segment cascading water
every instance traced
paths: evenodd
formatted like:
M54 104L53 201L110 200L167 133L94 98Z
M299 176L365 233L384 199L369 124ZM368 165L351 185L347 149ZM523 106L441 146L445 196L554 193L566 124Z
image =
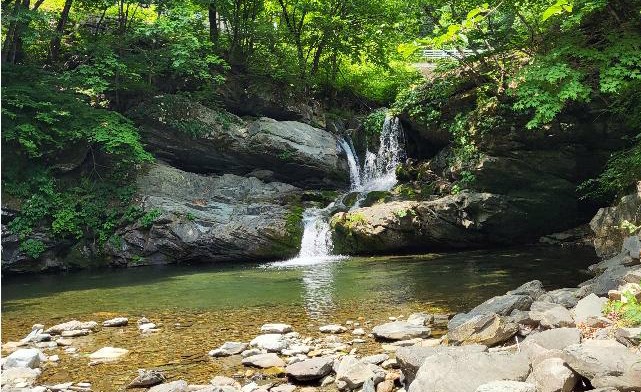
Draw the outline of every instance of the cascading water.
M363 167L359 167L359 160L350 141L345 139L339 139L339 145L346 155L350 173L350 189L361 194L354 208L356 208L369 192L390 190L396 183L396 168L405 158L404 144L402 127L398 118L387 116L380 134L380 146L376 154L366 150L365 161ZM333 248L330 226L328 220L336 203L332 203L324 209L314 208L309 208L304 211L303 218L304 228L299 255L293 259L269 265L275 267L301 266L342 259L343 256L331 255Z
M406 156L404 148L404 136L401 124L399 118L395 117L387 116L385 120L381 131L379 149L377 154L366 151L365 163L361 180L361 187L360 191L364 192L377 191L386 191L391 189L396 183L396 167L405 160Z

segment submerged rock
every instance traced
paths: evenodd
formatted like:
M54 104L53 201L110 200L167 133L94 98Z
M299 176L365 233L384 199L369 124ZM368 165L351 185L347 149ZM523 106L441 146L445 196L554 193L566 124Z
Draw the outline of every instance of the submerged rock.
M153 386L159 384L163 383L166 379L165 375L161 371L155 370L150 370L138 369L138 376L131 381L127 386L127 388L144 388Z
M216 349L209 351L208 355L215 357L223 357L227 356L236 355L241 353L249 346L245 343L239 342L225 342L223 345Z
M96 362L106 362L113 361L117 360L127 354L129 350L121 348L108 347L104 347L100 349L89 355L89 358Z

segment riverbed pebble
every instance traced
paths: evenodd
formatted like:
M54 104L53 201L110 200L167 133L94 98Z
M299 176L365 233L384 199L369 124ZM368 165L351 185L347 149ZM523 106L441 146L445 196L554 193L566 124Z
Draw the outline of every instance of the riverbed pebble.
M268 334L275 333L279 334L283 334L288 333L293 331L293 327L291 325L282 323L268 323L270 324L266 324L262 325L260 329L261 333Z
M117 327L126 326L128 323L128 318L124 317L117 317L102 322L103 327Z
M320 326L319 331L323 333L338 334L346 332L347 330L346 328L340 325L336 324L330 324L328 325Z

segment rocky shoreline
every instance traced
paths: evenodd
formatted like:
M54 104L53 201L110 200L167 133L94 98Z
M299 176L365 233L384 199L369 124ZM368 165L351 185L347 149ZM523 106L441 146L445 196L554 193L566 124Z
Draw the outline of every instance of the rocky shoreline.
M243 369L230 374L213 374L210 385L191 384L186 380L169 378L157 369L139 370L138 376L132 368L130 388L147 388L153 392L213 391L220 392L311 392L315 391L420 392L563 391L641 391L641 328L625 327L611 315L603 314L604 305L610 299L620 299L624 291L641 299L641 265L640 261L641 237L632 236L624 239L621 251L616 255L592 266L595 277L575 287L545 291L540 281L531 281L503 295L491 298L467 312L454 315L418 313L390 318L389 323L373 326L363 319L319 327L320 337L302 336L288 324L274 323L262 325L259 335L248 342L228 342L207 352L210 361L230 360ZM132 326L127 318L117 317L98 323L93 321L83 322L75 320L49 327L38 325L21 341L3 343L3 351L10 354L3 358L2 391L97 391L83 379L55 385L43 385L37 381L44 361L57 362L62 355L80 355L73 342L76 337L100 333L101 328L137 328L141 334L163 334L162 327L142 317ZM127 348L104 347L87 356L89 365L104 366L130 353ZM363 356L358 347L369 340L381 345L375 354Z

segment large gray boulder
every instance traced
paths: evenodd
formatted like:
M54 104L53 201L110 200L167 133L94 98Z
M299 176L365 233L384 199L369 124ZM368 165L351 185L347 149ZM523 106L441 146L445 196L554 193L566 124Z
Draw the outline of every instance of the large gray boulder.
M531 309L529 315L532 320L539 322L540 326L544 328L574 327L575 322L569 310L562 305L546 302L536 301L531 305Z
M516 334L519 329L518 325L510 320L510 318L493 314L484 314L475 316L454 328L449 330L447 334L448 342L455 345L466 344L479 344L489 346L495 345L506 341Z
M475 316L494 314L505 316L509 315L515 310L528 310L533 301L532 297L528 295L518 294L507 294L500 296L492 297L468 312L455 315L448 323L448 329L453 329Z
M530 371L530 364L527 356L523 353L515 354L496 352L492 353L480 352L465 352L449 351L426 358L409 388L408 392L475 392L478 387L489 382L500 380L525 381Z
M372 332L376 338L388 340L407 340L415 338L426 338L430 336L431 332L430 328L405 321L395 321L392 322L376 326L372 329Z
M290 257L298 253L302 232L300 208L286 201L295 197L299 190L293 186L276 182L266 183L254 177L249 178L228 174L220 176L206 176L187 172L162 164L153 164L138 180L138 197L140 205L151 218L146 222L140 220L118 231L116 237L118 241L108 241L107 250L117 264L134 265L173 263L188 260L225 261L273 259Z
M349 173L346 159L337 144L337 137L328 132L297 121L278 121L264 117L248 123L241 119L223 111L216 111L176 95L166 95L149 100L130 112L132 117L138 123L146 146L155 156L184 170L198 173L247 175L257 171L270 180L282 181L302 187L337 189L349 185Z
M598 256L604 258L615 256L621 251L627 234L619 228L620 224L625 220L632 222L639 222L641 219L641 186L638 186L636 192L619 199L617 204L610 207L601 208L592 219L590 223L590 227L594 233L594 246Z
M561 350L568 346L580 343L581 338L581 334L579 330L575 328L555 328L536 333L533 333L527 336L522 345L532 344L536 344L548 350Z
M24 368L30 368L34 369L39 367L41 361L45 358L43 354L39 350L31 348L21 348L8 355L3 365L4 368L11 368L15 367Z
M603 315L603 309L608 300L604 297L599 297L592 293L586 297L582 298L572 310L573 315L576 323L584 323L588 318L593 317L598 317Z
M565 348L563 358L574 371L590 380L600 377L621 375L626 371L635 363L641 360L640 356L616 341L608 340L587 340L581 343L569 346Z
M577 303L579 299L576 295L578 288L563 288L561 289L553 290L546 293L537 299L540 301L555 303L563 306L569 309L574 307Z
M543 226L529 218L529 202L515 197L494 193L465 191L458 194L444 196L434 200L424 201L395 201L373 205L335 214L332 219L334 244L337 252L353 254L366 254L396 252L409 249L428 250L439 248L457 249L486 247L490 245L503 245L518 242L544 231Z
M592 385L597 388L604 387L613 387L622 392L634 392L641 391L641 359L633 364L620 375L597 376L596 378L591 381Z
M558 358L548 358L534 365L532 371L527 380L536 386L536 392L572 392L578 380L578 378L562 359Z
M410 385L414 380L419 369L425 360L429 357L438 354L452 352L462 353L469 352L487 352L487 346L474 344L462 346L440 346L430 347L412 346L399 348L396 352L396 358L400 369L403 375L405 384Z

